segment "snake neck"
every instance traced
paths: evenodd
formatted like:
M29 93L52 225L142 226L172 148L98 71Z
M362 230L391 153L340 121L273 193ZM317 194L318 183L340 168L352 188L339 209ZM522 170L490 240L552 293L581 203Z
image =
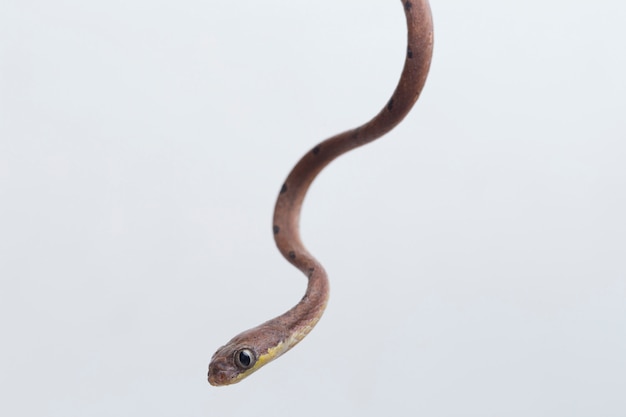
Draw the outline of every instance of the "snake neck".
M280 316L272 320L272 325L276 325L285 330L286 338L283 342L284 352L299 343L314 327L320 319L326 307L329 296L329 285L326 273L319 263L317 267L312 268L308 275L309 280L305 294L298 304Z
M303 201L307 191L314 178L328 162L321 164L309 164L305 155L288 177L281 189L275 207L273 228L276 245L284 258L301 271L308 279L307 289L299 303L282 315L270 321L273 325L277 325L286 330L285 351L299 342L310 332L320 319L326 307L329 296L329 284L326 271L321 264L308 251L302 243L299 231L300 214ZM302 165L303 161L308 167L308 175L299 175L297 167Z

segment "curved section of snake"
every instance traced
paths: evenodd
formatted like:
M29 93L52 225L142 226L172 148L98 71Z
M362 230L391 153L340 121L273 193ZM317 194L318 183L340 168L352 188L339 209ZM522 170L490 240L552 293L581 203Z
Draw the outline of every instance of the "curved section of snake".
M293 347L307 335L318 322L327 304L329 293L328 277L321 264L310 254L302 243L299 231L299 221L302 203L310 185L323 168L340 155L381 137L395 127L408 113L418 98L425 83L431 60L433 44L433 29L430 8L427 0L402 1L406 17L408 32L408 42L404 67L398 84L392 96L385 106L373 119L361 126L336 135L320 143L302 157L285 180L276 202L273 221L273 231L276 244L282 256L307 276L308 283L305 295L299 303L283 314L256 327L243 332L236 336L214 354L209 365L208 379L211 384L217 386L228 385L238 382Z

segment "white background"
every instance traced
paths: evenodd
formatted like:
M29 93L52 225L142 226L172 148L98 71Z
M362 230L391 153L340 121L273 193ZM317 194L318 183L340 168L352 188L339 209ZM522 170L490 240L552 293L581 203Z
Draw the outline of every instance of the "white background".
M213 352L235 334L285 311L302 297L306 281L275 250L270 226L274 199L287 173L302 154L326 137L365 122L383 107L394 88L404 60L406 30L401 4L391 0L281 1L114 0L105 2L0 0L0 414L8 416L336 416L340 415L507 416L626 416L626 3L618 0L434 1L435 53L428 83L414 111L390 135L333 163L313 185L303 210L302 238L330 272L332 294L327 312L313 333L292 351L238 385L215 389L206 382L206 367Z

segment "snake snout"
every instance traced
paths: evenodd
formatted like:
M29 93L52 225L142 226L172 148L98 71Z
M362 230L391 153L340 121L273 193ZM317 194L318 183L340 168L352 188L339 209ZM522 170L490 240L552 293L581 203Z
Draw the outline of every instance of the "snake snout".
M208 377L208 381L211 385L216 386L229 385L231 379L229 376L227 361L215 360L209 364Z
M225 374L221 372L217 373L213 373L209 372L208 377L208 381L211 385L216 386L220 386L225 385L226 379L227 379Z
M226 374L222 371L218 371L214 369L210 365L208 375L208 381L211 385L216 386L226 385L227 378Z

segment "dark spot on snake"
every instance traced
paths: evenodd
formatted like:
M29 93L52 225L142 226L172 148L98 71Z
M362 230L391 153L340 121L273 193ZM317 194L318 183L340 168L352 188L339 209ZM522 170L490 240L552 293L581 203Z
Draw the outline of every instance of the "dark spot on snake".
M410 59L414 58L413 57L413 53L410 47L410 45L407 49L407 57Z
M286 192L287 190L287 185L285 184L284 183L280 191L281 194Z
M314 155L315 155L319 154L320 150L320 146L318 145L319 146L315 146L312 151Z
M280 227L276 225L275 226L274 224L273 229L274 234L278 234L280 230Z
M291 259L295 259L296 257L296 255L294 251L290 251L288 254L289 258Z
M406 10L411 10L413 6L411 2L410 1L406 1L404 5Z
M387 109L390 110L392 110L394 102L393 99L390 99L387 105Z
M312 267L308 269L308 277L310 278L313 274L313 273L315 270L316 269Z

